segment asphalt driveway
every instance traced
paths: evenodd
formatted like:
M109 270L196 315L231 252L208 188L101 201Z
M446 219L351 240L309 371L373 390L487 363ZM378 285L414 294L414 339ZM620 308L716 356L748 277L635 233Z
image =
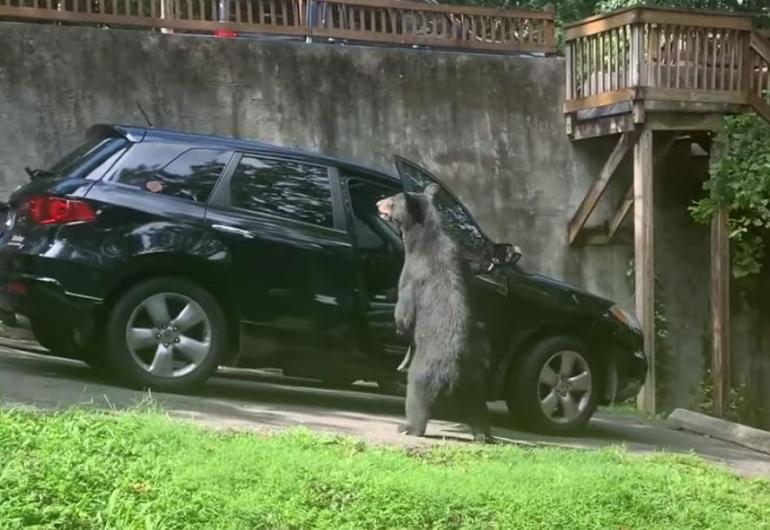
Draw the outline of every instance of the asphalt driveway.
M267 432L289 427L304 426L311 429L355 436L377 443L412 445L468 441L471 437L462 426L447 422L430 422L427 439L417 439L396 434L396 427L403 417L403 399L380 393L376 386L360 384L344 390L317 387L311 382L287 379L271 372L229 371L213 379L194 393L185 395L152 394L152 401L173 416L187 419L216 428L235 428ZM770 477L770 456L728 443L694 434L669 429L662 420L644 420L634 414L601 410L579 437L548 437L515 430L510 426L503 404L493 404L493 434L501 441L513 443L565 446L588 449L611 446L624 446L630 451L642 453L661 451L692 452L725 465L740 475ZM120 387L99 377L79 362L39 355L11 347L0 346L0 399L6 405L34 406L46 409L80 406L121 409L134 406L148 399L148 394Z

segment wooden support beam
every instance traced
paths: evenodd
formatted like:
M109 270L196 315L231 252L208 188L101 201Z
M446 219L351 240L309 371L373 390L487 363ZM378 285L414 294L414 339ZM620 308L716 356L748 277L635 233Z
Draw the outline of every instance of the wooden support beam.
M647 378L638 400L639 407L653 414L656 410L655 346L654 295L654 235L653 202L653 131L644 127L634 148L634 212L635 256L635 299L636 313L643 330L644 348L649 363Z
M750 104L755 112L766 120L770 122L770 106L758 96L752 94L749 97Z
M634 187L633 182L629 187L621 203L610 221L608 229L608 239L611 240L615 235L617 231L622 224L634 203Z
M602 117L585 121L575 120L573 123L570 136L575 140L579 140L604 136L609 136L632 131L636 128L630 112L623 115Z
M592 185L585 196L568 226L568 241L571 246L574 243L607 187L612 176L627 152L636 140L637 136L636 131L623 133L619 138L615 147L605 163L600 173L599 177Z
M611 218L608 228L608 241L611 241L627 216L634 203L634 184L632 182L618 208ZM654 168L657 169L670 151L676 141L677 137L675 134L668 134L664 144L660 146L658 151L654 155Z
M648 113L646 121L648 127L654 130L679 131L712 131L717 130L721 127L722 115L718 114L690 114L682 113L678 114L670 113Z
M724 207L712 220L711 227L711 304L712 326L712 350L713 412L716 417L722 418L726 416L730 384L730 299L729 284L730 266L728 212Z
M711 281L712 355L711 363L712 369L714 416L721 418L725 417L727 410L731 375L730 360L730 264L728 210L723 208L713 217L711 225Z
M700 114L702 113L723 115L724 114L739 114L745 111L745 106L740 104L691 101L648 100L644 100L644 104L645 110L649 113L677 113Z

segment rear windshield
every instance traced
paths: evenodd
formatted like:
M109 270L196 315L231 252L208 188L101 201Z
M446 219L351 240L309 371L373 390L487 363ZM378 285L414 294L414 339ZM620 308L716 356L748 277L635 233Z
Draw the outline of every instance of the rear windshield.
M128 143L124 138L108 137L97 137L86 141L63 158L49 169L52 177L60 179L65 178L84 178L101 163L124 147Z

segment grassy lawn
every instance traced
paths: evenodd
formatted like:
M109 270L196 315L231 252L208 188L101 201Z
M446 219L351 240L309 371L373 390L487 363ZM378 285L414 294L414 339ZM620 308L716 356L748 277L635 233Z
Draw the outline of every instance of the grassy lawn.
M0 409L0 528L114 529L197 528L257 529L310 528L468 528L627 529L674 528L751 529L770 528L770 483L742 480L716 470L695 458L670 456L637 457L616 449L594 452L551 449L523 449L509 446L444 448L415 452L369 446L357 441L295 431L273 437L212 432L169 420L157 412L103 414L76 410L53 414Z

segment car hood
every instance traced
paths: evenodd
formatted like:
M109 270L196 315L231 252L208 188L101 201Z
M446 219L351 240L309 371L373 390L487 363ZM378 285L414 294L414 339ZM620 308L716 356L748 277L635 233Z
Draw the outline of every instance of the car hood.
M600 296L587 292L565 282L541 274L533 273L523 273L527 283L547 297L558 300L560 304L564 304L568 306L573 306L576 310L597 311L605 311L614 304L614 302Z

